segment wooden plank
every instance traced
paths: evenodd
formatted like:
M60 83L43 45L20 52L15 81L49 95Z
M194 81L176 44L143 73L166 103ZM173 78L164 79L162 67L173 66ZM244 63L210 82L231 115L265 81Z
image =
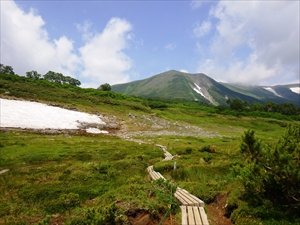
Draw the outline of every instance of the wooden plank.
M195 222L197 225L202 225L202 222L199 210L199 207L195 206L194 205L193 210L194 214Z
M153 173L152 173L154 177L154 181L155 180L159 179L159 176L154 170Z
M154 180L155 180L155 178L153 174L153 172L150 172L149 174L151 179Z
M157 172L161 179L162 178L163 180L167 180L158 172Z
M190 206L194 206L195 204L195 202L189 198L189 196L184 193L180 191L179 190L178 195L180 195L184 200L185 198L185 200L188 204Z
M159 172L151 171L149 174L151 179L153 180L157 180L161 178L161 179L166 180Z
M181 196L185 196L183 197L189 200L189 202L190 202L194 203L192 205L204 207L204 202L195 196L191 194L184 189L178 188L178 190L177 191L183 195Z
M187 218L186 210L186 206L180 206L181 210L181 215L182 213L181 217L182 215L182 225L188 225Z
M199 207L200 214L201 216L202 224L205 225L209 225L209 224L206 213L203 207Z
M199 201L195 200L186 190L182 189L178 189L177 192L178 190L178 194L182 196L182 198L187 199L185 200L190 203L188 204L192 206L197 206L199 205Z
M193 199L195 199L193 200L199 204L199 206L204 207L204 202L202 200L191 194L189 194L189 197Z
M162 178L160 173L158 172L156 172L157 178L158 179Z
M152 180L156 180L157 178L157 173L156 175L155 171L152 171L150 174L150 176Z
M191 225L196 225L194 218L193 207L191 206L187 206L188 214L188 224Z
M178 197L180 201L181 199L181 203L185 205L190 205L190 206L194 205L194 202L190 200L190 199L186 197L186 195L182 193L183 192L177 190L175 193L175 197L179 196Z
M153 166L149 166L147 169L148 173L151 173L153 170Z
M186 200L179 195L177 194L179 193L175 192L174 195L180 202L180 203L184 205L188 205L188 201L187 203Z

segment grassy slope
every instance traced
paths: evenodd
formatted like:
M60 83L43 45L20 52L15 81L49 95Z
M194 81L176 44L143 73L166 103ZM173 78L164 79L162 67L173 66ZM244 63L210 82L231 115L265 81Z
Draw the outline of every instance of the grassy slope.
M0 175L0 224L10 223L29 224L39 221L48 214L52 215L52 221L56 219L63 221L75 221L87 215L87 210L93 208L104 208L113 203L117 204L117 215L123 215L128 209L143 208L153 211L154 215L162 214L166 209L169 198L169 191L159 183L151 183L145 171L146 166L154 164L154 169L162 172L165 177L172 178L175 183L188 190L208 203L219 193L229 194L228 200L242 206L246 205L238 198L241 190L240 184L231 169L234 164L242 162L239 152L240 137L244 130L254 129L262 140L272 144L283 134L286 123L298 123L272 119L227 116L215 114L213 109L193 104L168 104L168 108L161 110L150 110L145 101L140 99L91 89L83 89L70 86L62 86L44 81L35 81L17 77L10 79L1 75L0 96L5 96L4 91L9 91L11 97L57 104L67 108L75 108L85 111L112 114L125 120L129 130L138 129L128 118L128 111L137 115L153 113L162 118L188 125L198 126L210 132L217 132L221 135L212 138L164 136L137 137L150 143L164 144L172 154L176 154L180 156L177 160L178 170L172 172L173 162L161 162L162 152L151 144L140 144L105 135L88 135L82 136L72 135L47 135L28 133L19 131L1 132L0 159L0 170L7 168L11 171ZM252 215L250 220L247 211L237 219L237 224L255 224L261 220ZM61 203L63 196L71 193L78 194L78 198L73 205ZM207 145L213 145L217 153L202 152L198 150ZM178 216L178 207L174 212Z

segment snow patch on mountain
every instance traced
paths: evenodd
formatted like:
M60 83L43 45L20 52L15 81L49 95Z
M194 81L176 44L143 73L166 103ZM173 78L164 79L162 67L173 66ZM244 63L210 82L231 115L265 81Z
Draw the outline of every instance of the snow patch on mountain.
M193 84L197 87L192 89L197 92L199 94L205 98L206 98L202 91L201 92L201 88L195 83Z
M291 91L295 93L300 94L300 87L294 87L290 88Z
M264 87L265 90L269 91L275 95L279 97L283 97L282 96L278 94L275 90L270 87Z
M106 124L96 115L75 111L69 110L40 103L36 102L23 101L17 100L0 99L0 128L16 128L39 129L80 129L84 123L87 132L94 133L107 133L107 131L102 131L96 128L97 126L101 127Z

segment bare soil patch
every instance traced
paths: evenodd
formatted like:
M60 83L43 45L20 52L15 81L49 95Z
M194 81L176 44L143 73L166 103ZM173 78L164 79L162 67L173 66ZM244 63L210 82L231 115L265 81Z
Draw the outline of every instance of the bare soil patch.
M233 224L231 220L225 216L225 208L227 199L227 195L225 194L222 195L220 194L216 196L214 202L211 203L207 205L208 212L208 216L210 220L210 224L213 225L231 225Z
M128 219L132 225L155 225L159 224L164 215L160 215L159 218L157 218L150 212L144 209L136 209L134 210L129 210L127 213ZM171 223L169 215L168 214L161 224L164 225L168 225L172 224L175 225L179 225L181 224L177 221L174 221L174 217L172 222L173 223Z

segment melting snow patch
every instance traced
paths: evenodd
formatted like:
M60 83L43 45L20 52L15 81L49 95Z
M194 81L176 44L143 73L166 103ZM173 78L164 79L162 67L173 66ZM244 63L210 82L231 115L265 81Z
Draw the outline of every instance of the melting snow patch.
M103 133L107 134L108 132L109 131L100 130L96 128L89 128L85 130L87 131L85 132L97 134Z
M273 93L275 95L279 97L282 97L278 94L277 93L277 92L270 87L264 87L264 89L269 91Z
M299 94L300 94L300 87L294 87L289 89L291 90L291 91L296 93Z
M74 111L61 108L57 107L49 106L45 104L34 102L14 100L0 99L1 110L0 113L1 118L0 123L0 127L28 128L31 129L79 129L80 125L83 123L97 124L101 125L106 124L98 116L81 112Z
M200 87L195 83L193 84L197 87L192 89L197 92L197 93L201 95L205 98L204 94L202 92Z

